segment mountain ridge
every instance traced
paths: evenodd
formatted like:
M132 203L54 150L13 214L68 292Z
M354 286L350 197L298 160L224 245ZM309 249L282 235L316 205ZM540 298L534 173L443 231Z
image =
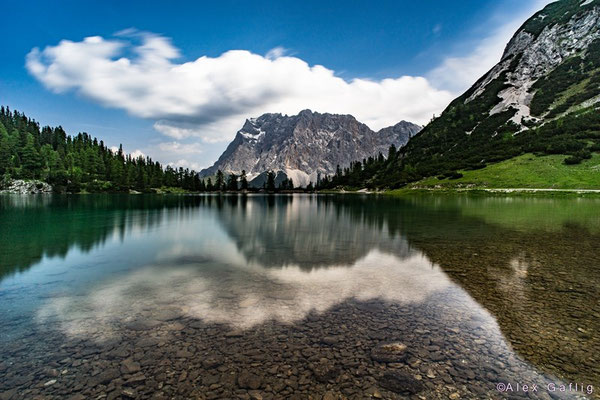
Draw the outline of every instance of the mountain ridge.
M319 113L306 109L295 115L290 116L277 113L266 113L257 118L248 119L216 162L210 167L199 172L201 177L213 176L219 170L227 174L240 174L244 169L250 181L268 171L282 172L297 185L305 186L311 182L316 182L319 177L336 173L337 168L347 167L352 161L376 156L380 153L387 155L389 147L393 144L398 147L405 145L411 137L421 129L419 125L403 121L375 132L351 115L341 114Z

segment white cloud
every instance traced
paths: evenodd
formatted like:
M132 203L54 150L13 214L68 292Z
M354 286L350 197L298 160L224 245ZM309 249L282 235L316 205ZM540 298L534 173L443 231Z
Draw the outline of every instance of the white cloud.
M157 147L163 152L171 153L184 154L197 154L202 153L202 146L198 143L183 144L179 142L174 141L172 142L165 142L159 143Z
M535 13L553 0L535 0L524 10L514 17L498 25L490 34L482 39L475 39L473 46L473 50L460 56L449 56L436 68L431 71L427 76L434 86L448 90L455 93L459 93L464 91L474 84L476 80L490 70L494 65L500 61L503 52L508 42L520 26Z
M217 57L204 56L190 62L177 62L182 53L166 37L129 28L117 33L114 38L90 37L78 42L63 40L55 46L48 46L42 50L35 48L27 55L26 66L30 73L51 90L58 93L73 91L106 106L125 110L132 115L154 121L154 129L176 141L142 147L143 152L171 165L200 169L213 161L218 154L206 154L220 151L223 143L231 140L246 118L255 117L267 112L294 114L306 108L321 112L351 114L374 129L392 125L403 119L422 124L427 123L433 114L439 114L454 97L469 87L498 61L508 40L526 19L551 1L535 0L516 16L496 15L494 20L484 21L485 26L496 26L489 35L478 35L469 41L471 50L446 57L438 67L421 76L402 76L381 80L357 79L345 80L336 76L334 71L320 65L311 66L282 47L273 48L263 56L242 50L230 50ZM201 154L202 146L183 142L203 141L209 151ZM443 30L440 24L433 27L434 34ZM190 161L202 159L203 165Z
M188 168L191 170L199 171L203 168L202 167L199 163L193 162L191 162L185 159L180 159L175 162L170 162L166 165L168 165L175 168Z
M279 58L285 55L288 51L284 48L280 46L278 46L268 51L265 56L268 59L273 60L277 58Z
M146 156L146 154L139 149L136 149L132 152L128 154L133 158L137 158L140 157L140 156L145 158ZM116 146L112 146L109 148L113 153L117 153L119 150L120 149ZM124 150L123 149L124 154L126 154L128 153Z
M423 77L404 76L381 80L355 79L347 81L334 75L334 71L319 65L311 66L299 58L285 55L285 49L276 47L263 56L242 50L230 50L215 58L204 56L193 61L181 63L174 62L181 55L167 38L155 34L125 30L112 40L96 36L87 38L79 42L64 40L55 46L49 46L42 50L35 48L27 56L26 65L30 73L50 89L56 92L74 91L106 106L124 109L134 116L155 120L155 129L173 138L199 137L209 142L230 140L246 118L269 112L296 113L306 108L322 112L348 113L375 129L395 124L402 119L422 123L427 122L433 114L440 111L452 98L451 92L436 89Z
M137 158L141 157L145 158L147 156L141 150L137 149L130 153L130 154L132 158Z

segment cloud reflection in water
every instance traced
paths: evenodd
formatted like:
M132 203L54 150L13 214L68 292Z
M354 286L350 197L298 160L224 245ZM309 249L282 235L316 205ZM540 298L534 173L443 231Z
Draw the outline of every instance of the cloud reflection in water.
M405 258L373 250L353 264L332 266L308 271L297 266L288 266L281 268L267 268L255 263L224 263L218 260L187 256L171 260L177 262L151 265L100 283L81 296L69 295L53 298L37 312L38 321L43 323L56 319L61 329L69 335L109 336L115 333L119 326L132 320L153 320L166 311L215 323L223 323L235 328L249 328L269 320L291 323L304 319L311 311L322 312L351 298L361 300L380 299L400 303L423 302L430 295L451 285L449 279L425 257L415 252ZM178 247L183 253L187 253L184 247Z

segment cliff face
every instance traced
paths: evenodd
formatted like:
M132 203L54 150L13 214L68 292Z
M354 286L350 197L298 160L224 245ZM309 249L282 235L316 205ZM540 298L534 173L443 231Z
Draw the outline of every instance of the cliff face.
M266 171L282 172L297 185L303 186L316 181L319 174L323 176L335 173L337 166L346 167L353 161L387 153L391 144L400 147L406 144L408 140L420 130L420 126L404 121L376 132L350 115L322 114L305 109L297 115L267 114L246 121L226 150L213 166L202 171L201 176L214 175L219 169L225 173L240 174L244 169L250 181Z
M529 120L535 122L577 109L583 103L591 99L595 102L600 101L598 89L587 98L575 101L558 113L550 113L551 109L558 107L570 94L565 92L570 88L580 84L584 90L588 85L583 82L597 73L598 66L594 60L598 50L597 41L600 37L600 5L598 0L563 0L549 5L529 19L510 40L499 63L473 86L465 102L474 101L483 94L492 82L500 80L504 85L498 93L500 101L489 110L489 115L497 114L512 108L515 112L510 121L520 125ZM556 86L542 85L542 81L554 81ZM569 82L562 83L561 72L565 73Z

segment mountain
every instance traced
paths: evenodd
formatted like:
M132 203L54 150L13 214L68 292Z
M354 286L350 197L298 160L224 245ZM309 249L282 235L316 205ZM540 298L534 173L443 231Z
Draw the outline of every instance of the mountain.
M501 100L493 105L489 111L486 119L505 113L493 126L500 128L505 120L517 124L518 129L527 129L530 124L550 119L577 109L599 95L600 41L600 10L598 1L580 0L564 0L552 4L536 14L524 24L509 42L499 63L473 86L464 96L464 104L480 100L484 101L494 93Z
M462 175L459 171L485 168L489 164L530 153L537 155L563 154L565 164L576 164L590 158L600 150L600 114L597 109L600 104L600 0L562 0L548 5L523 24L508 43L499 63L483 76L466 92L451 103L440 116L432 121L403 148L396 157L388 160L372 175L359 181L350 177L332 181L331 185L349 184L382 187L399 187L429 176L457 178Z
M297 115L265 114L257 118L247 120L234 139L213 166L201 171L200 175L204 177L214 175L219 169L227 174L239 174L245 169L249 180L257 178L257 182L250 183L257 185L265 179L263 174L267 171L282 172L277 175L283 179L287 176L293 180L294 184L303 186L316 181L317 177L334 174L338 165L343 168L349 166L352 161L365 159L382 153L387 155L389 147L393 144L398 147L405 145L422 127L403 121L395 125L376 132L350 115L323 114L304 109Z

